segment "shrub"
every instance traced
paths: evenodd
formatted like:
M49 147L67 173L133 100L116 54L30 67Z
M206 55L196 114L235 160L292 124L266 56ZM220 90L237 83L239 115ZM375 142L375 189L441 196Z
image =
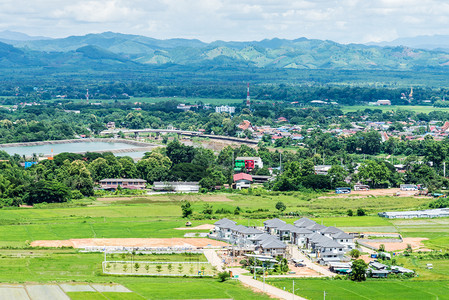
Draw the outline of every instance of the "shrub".
M225 272L222 272L218 273L218 278L220 282L225 282L228 278L229 280L230 276L229 272L223 271Z

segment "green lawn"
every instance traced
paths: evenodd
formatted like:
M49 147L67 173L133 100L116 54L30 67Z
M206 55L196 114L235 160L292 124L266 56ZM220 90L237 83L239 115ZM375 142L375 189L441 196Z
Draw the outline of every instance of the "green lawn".
M381 106L376 106L360 105L357 105L353 106L343 106L339 107L341 108L343 112L354 112L358 110L373 109L382 109L380 110L385 111L406 110L410 110L419 113L424 113L428 114L429 112L436 111L442 111L449 112L449 108L439 108L431 106L415 106L403 105Z
M449 288L449 281L430 281L370 280L359 283L346 280L299 279L295 281L295 286L296 294L304 297L308 299L322 299L326 291L326 299L420 299L449 299L449 295L447 292ZM285 287L287 291L292 291L292 279L269 279L270 283L282 289Z

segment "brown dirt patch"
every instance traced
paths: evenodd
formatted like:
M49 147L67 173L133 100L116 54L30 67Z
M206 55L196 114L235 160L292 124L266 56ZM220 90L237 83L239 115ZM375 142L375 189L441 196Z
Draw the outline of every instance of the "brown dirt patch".
M215 228L215 226L211 224L205 224L201 225L193 227L188 227L174 228L177 230L210 230Z
M97 198L97 201L103 202L107 202L124 201L135 200L136 197L109 197L105 198Z
M411 245L413 250L421 250L425 249L424 245L422 243L423 240L427 240L427 238L403 238L403 242L393 242L389 243L381 242L367 242L365 243L376 248L379 248L380 244L384 244L385 246L385 250L388 251L399 251L404 250L407 248L407 244Z
M105 246L128 247L190 247L201 248L210 246L215 247L219 247L228 246L228 244L223 242L205 238L128 238L105 238L101 239L81 239L59 240L39 240L31 242L31 246L36 247L65 247L82 248L92 246Z

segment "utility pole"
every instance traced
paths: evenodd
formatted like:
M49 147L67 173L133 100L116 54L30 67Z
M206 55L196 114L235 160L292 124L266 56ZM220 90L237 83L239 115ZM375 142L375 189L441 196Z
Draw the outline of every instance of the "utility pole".
M292 299L294 300L295 298L295 282L293 279L293 292L292 290L293 295Z
M282 173L282 154L280 151L280 173Z

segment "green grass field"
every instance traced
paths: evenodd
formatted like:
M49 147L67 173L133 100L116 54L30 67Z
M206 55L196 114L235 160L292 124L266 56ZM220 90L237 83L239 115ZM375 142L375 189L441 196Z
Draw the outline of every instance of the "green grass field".
M429 112L436 111L442 111L449 112L449 108L439 108L431 106L421 106L403 105L381 106L377 106L359 105L356 105L352 106L341 106L340 108L344 112L354 112L359 110L372 109L380 109L383 111L407 110L410 110L419 113L424 113L428 114Z
M322 299L326 291L326 299L420 299L449 299L449 295L447 292L449 288L449 281L438 281L382 280L370 280L360 283L344 280L299 279L295 281L295 286L296 294L304 297L308 299ZM293 286L292 279L270 279L269 282L279 288L291 291Z
M0 253L0 282L100 282L113 282L122 284L133 291L135 295L129 294L130 299L209 299L217 298L250 299L268 299L268 297L255 293L248 289L244 288L237 282L230 282L220 283L217 279L199 278L176 278L117 276L102 275L101 264L104 255L97 253L81 253L72 249L42 250L10 250L2 249ZM69 294L75 299L90 299L83 296L93 299L104 299L102 293L85 294L81 293ZM107 299L122 299L117 294L117 298L111 298L113 293L107 293ZM179 259L175 255L173 259ZM174 265L175 270L178 265Z

